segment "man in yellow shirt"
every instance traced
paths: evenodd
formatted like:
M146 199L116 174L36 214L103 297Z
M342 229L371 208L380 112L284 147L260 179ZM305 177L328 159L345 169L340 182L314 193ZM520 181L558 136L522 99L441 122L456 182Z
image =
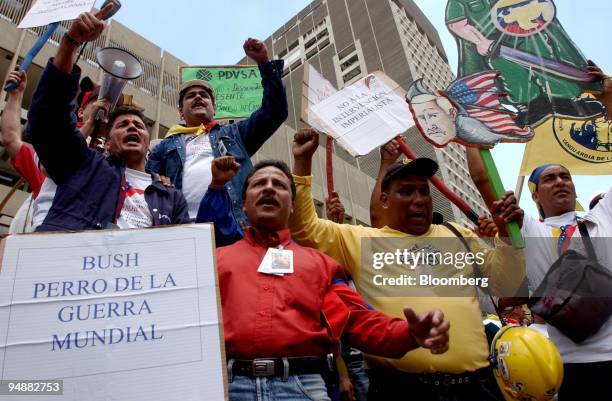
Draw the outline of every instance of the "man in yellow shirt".
M418 159L408 164L394 164L387 172L382 181L381 201L388 225L380 229L334 223L317 217L311 193L311 172L312 156L318 147L318 134L313 130L302 130L295 135L293 149L295 161L294 172L297 194L290 224L294 239L303 245L317 248L337 260L352 276L358 291L371 306L392 316L402 317L403 309L407 304L419 312L436 307L443 311L451 323L449 351L442 355L434 355L418 350L399 360L366 356L371 380L369 400L394 400L413 399L422 400L486 401L498 399L495 393L499 394L490 373L488 358L488 346L484 331L475 283L500 295L516 291L523 279L525 271L523 253L499 238L495 238L495 249L490 249L469 230L456 224L452 226L469 244L469 253L462 240L445 225L431 225L433 212L428 180L437 170L437 164L431 159ZM506 237L505 224L511 221L520 221L523 214L512 193L507 193L491 210L502 237ZM481 275L468 274L469 266L458 266L459 256L471 253L479 264ZM436 255L455 256L454 266L450 266L446 259L436 259ZM395 252L385 252L382 258L375 256L382 247ZM422 283L420 276L430 277L430 281ZM423 256L420 264L417 253Z

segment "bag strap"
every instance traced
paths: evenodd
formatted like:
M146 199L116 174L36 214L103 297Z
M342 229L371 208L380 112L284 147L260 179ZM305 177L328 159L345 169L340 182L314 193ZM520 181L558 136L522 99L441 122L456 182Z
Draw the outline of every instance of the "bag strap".
M468 252L473 253L466 238L451 224L447 222L441 223L448 229L457 237L459 238ZM503 327L506 325L501 312L498 305L495 301L491 293L488 288L482 290L489 295L489 297L494 307L496 313ZM476 275L479 277L483 277L482 271L480 269L478 265L473 263L472 266Z
M596 263L599 263L587 228L584 220L580 219L577 223L581 236L583 242L586 250L588 254L589 259Z

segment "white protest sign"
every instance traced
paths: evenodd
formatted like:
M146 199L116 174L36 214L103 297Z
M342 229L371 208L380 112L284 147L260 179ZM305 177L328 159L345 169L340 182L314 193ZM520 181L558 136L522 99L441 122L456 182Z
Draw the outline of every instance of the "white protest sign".
M48 399L78 401L127 400L134 401L227 399L219 298L211 225L203 224L141 230L124 230L58 234L42 234L15 236L6 239L0 280L0 380L63 380L63 394ZM23 400L20 396L1 396L2 400Z
M54 22L77 19L76 18L82 13L91 11L95 3L95 0L37 0L35 4L30 8L17 28L28 28L47 25Z
M313 106L328 98L337 92L337 89L316 70L313 66L308 63L306 63L304 67L304 77L302 89L302 106L301 119L312 127L322 132L324 131L310 111L309 107Z
M405 100L405 91L396 83L380 71L376 71L315 105L309 107L310 111L324 131L331 136L354 157L366 155L372 151L415 125L411 114Z

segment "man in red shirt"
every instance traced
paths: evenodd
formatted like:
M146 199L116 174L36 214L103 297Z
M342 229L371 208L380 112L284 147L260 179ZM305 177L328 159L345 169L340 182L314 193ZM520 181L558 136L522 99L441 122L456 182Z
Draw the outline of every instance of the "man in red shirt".
M243 207L251 225L245 232L245 238L232 245L217 249L218 270L224 321L225 346L228 362L229 387L231 400L266 400L286 399L297 400L329 400L323 377L334 363L327 355L337 353L339 339L368 353L398 359L410 350L420 346L430 349L435 355L448 350L448 336L449 324L439 310L417 314L409 308L405 309L406 320L391 318L379 312L369 310L359 295L349 288L341 266L331 258L316 250L301 246L292 241L288 227L289 217L292 211L295 188L290 171L284 162L271 161L259 163L247 177L243 195Z
M36 198L40 189L45 176L38 167L35 161L35 155L33 149L30 145L24 144L21 138L22 125L21 122L21 112L23 96L27 83L27 77L25 72L16 70L10 72L5 84L16 82L20 82L16 88L8 92L8 98L0 122L0 128L2 143L10 158L11 164L22 176L32 189L34 198Z
M43 167L38 162L37 157L32 146L22 140L22 130L21 117L23 96L27 83L27 75L25 71L14 70L10 72L5 84L19 82L18 86L8 92L8 98L0 120L0 139L9 156L11 164L27 183L32 191L32 195L24 203L17 214L22 216L24 221L20 220L16 214L9 233L32 232L32 202L37 199L42 188L44 193L43 183L47 180L46 189L49 193L44 194L49 203L53 200L56 185L47 177ZM104 99L98 100L99 87L89 91L85 92L80 100L77 112L78 119L77 126L87 139L93 131L95 114L97 108L108 108L108 102Z

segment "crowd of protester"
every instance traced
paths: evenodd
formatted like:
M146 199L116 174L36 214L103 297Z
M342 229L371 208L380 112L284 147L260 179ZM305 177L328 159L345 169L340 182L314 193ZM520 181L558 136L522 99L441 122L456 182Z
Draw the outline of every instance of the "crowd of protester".
M22 141L20 115L27 77L24 72L10 72L7 82L21 82L10 91L0 125L2 142L14 167L28 183L32 193L14 220L11 232L77 231L114 228L125 229L192 223L214 223L230 400L387 400L484 401L505 399L495 379L490 345L501 323L534 327L549 336L563 358L565 376L558 400L607 399L606 378L612 377L612 321L608 321L580 344L532 313L525 305L554 262L581 237L577 222L584 222L590 237L612 237L612 192L596 197L587 216L576 219L576 193L569 170L560 165L541 165L528 180L541 216L525 216L512 192L495 200L485 170L472 150L468 150L471 174L491 213L481 217L478 228L435 220L429 180L439 169L433 159L400 160L399 145L394 140L381 147L381 164L371 201L371 227L344 224L344 208L336 192L326 201L327 220L317 215L312 195L312 158L319 145L319 132L309 129L298 131L293 138L293 170L281 161L264 161L253 166L250 159L288 117L287 96L282 80L283 60L270 60L264 42L250 38L244 42L244 53L258 64L262 79L263 97L260 108L243 121L222 125L213 119L217 105L215 91L207 81L193 80L181 84L178 109L181 119L152 150L142 108L125 103L112 108L93 87L80 91L80 68L74 63L81 44L97 40L105 27L99 14L85 13L72 23L43 72L29 108L26 137L32 144ZM488 292L497 298L495 306L506 311L500 318L484 313L479 292L472 286L461 296L437 296L435 288L424 296L398 292L396 288L377 287L365 279L364 244L383 238L401 242L406 249L446 238L443 251L453 253L469 251L483 255L482 263L471 272L489 280ZM88 144L98 109L106 113L103 150ZM508 238L507 223L518 222L528 245L525 250L516 249ZM595 247L600 265L612 267L612 247ZM604 83L604 103L612 92L611 81L593 65L591 72ZM548 249L532 238L552 238L556 246Z

